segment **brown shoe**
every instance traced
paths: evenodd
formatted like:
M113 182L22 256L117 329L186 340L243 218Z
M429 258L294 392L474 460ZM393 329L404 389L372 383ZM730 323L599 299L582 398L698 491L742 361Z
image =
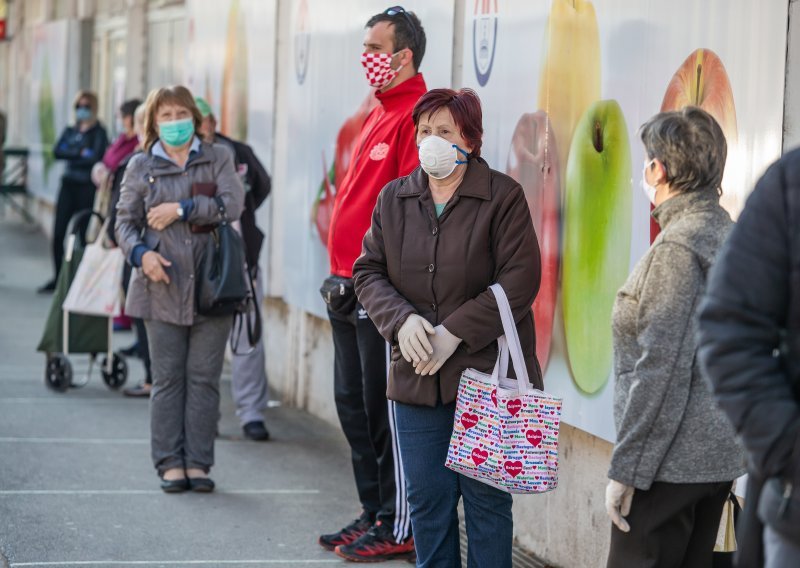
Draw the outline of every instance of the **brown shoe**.
M151 393L152 385L147 383L142 383L138 385L133 387L124 388L123 391L124 396L131 397L145 397L149 398Z

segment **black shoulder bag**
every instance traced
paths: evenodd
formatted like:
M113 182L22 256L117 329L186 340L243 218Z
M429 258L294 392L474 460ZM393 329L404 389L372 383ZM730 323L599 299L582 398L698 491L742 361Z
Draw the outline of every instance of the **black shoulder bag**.
M198 313L207 316L230 316L241 310L248 297L249 292L245 272L246 263L244 243L238 232L231 227L228 221L224 204L220 197L214 197L219 207L220 221L209 240L198 276L195 294Z

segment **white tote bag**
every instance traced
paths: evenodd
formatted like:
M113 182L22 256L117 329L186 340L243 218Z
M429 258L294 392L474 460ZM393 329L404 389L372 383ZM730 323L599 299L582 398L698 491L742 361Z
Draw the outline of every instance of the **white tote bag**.
M119 315L121 311L122 280L125 258L120 248L107 248L107 220L103 225L96 241L86 246L82 259L62 307L66 311L79 314L112 317Z
M445 465L454 471L510 493L542 493L556 489L558 482L558 437L562 400L535 388L530 383L516 326L505 292L498 283L490 287L496 297L505 335L498 338L498 359L491 375L472 369L465 369L460 380L452 435ZM509 354L518 379L507 379Z

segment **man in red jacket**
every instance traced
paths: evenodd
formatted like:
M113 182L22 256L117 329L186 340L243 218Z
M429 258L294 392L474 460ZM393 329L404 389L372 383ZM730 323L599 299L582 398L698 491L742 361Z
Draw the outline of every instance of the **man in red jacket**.
M352 282L352 267L361 250L379 192L389 181L410 174L419 164L412 110L419 97L427 91L423 77L418 71L426 46L425 33L417 16L397 6L374 16L367 22L362 61L369 84L377 90L378 105L366 119L347 171L336 194L328 241L332 276L323 284L323 290L333 291L335 298L328 306L335 350L334 389L337 413L351 449L355 480L362 509L360 517L336 533L320 536L320 544L347 559L357 561L375 561L413 557L414 550L402 471L394 429L393 405L386 398L388 346L363 308L356 300Z

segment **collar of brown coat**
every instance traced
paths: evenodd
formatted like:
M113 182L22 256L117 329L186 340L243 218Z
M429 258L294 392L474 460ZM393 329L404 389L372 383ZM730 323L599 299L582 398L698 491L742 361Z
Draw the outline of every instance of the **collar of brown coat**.
M467 170L461 183L453 197L470 197L485 200L491 200L491 171L487 163L481 158L471 158L467 166ZM430 191L428 185L428 176L421 167L417 167L412 173L402 180L401 186L395 195L399 198L430 196Z

